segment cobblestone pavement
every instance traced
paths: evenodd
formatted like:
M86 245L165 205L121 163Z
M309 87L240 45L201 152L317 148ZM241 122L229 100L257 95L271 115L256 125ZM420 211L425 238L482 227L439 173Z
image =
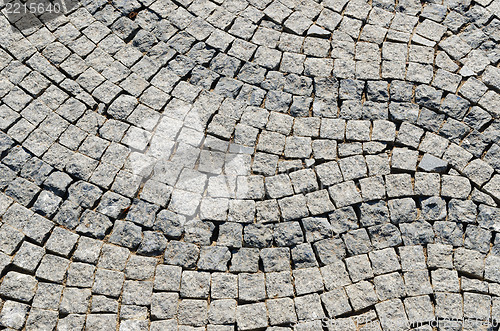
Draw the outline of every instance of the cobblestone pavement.
M500 0L447 0L422 3L415 0L275 0L87 0L76 2L62 15L12 14L11 2L0 0L0 48L0 327L19 330L143 330L160 331L307 330L495 330L471 324L471 319L500 323ZM448 324L434 328L436 318Z

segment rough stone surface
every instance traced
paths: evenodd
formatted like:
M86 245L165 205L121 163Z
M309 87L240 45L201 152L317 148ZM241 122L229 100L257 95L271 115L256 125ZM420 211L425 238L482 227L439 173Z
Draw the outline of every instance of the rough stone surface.
M151 0L67 1L62 13L50 13L47 1L35 6L3 1L0 21L0 328L11 330L171 330L188 331L271 330L430 330L435 319L499 320L500 273L500 142L499 0L424 2L411 0L387 1L340 0L336 1L206 0L157 1ZM438 330L476 330L480 327L452 324ZM10 10L20 4L21 14Z

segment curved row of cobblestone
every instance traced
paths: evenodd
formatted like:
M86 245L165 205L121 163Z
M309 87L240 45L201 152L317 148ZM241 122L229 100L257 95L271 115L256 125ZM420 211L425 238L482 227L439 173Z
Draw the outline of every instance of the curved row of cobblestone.
M478 330L472 319L491 325L500 321L500 0L430 2L377 0L278 1L260 0L146 0L92 1L67 1L64 15L12 14L7 0L0 4L0 191L0 327L31 330L271 330ZM436 319L446 324L434 329Z

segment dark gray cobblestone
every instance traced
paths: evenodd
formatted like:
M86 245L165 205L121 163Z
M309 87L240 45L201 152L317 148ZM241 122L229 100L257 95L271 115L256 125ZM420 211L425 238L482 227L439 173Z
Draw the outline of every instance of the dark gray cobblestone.
M431 320L453 318L462 321L435 330L476 330L470 320L500 322L500 136L499 1L440 2L396 1L209 1L132 0L128 1L76 1L57 15L13 14L10 0L0 3L0 238L0 328L18 330L298 330L432 330Z

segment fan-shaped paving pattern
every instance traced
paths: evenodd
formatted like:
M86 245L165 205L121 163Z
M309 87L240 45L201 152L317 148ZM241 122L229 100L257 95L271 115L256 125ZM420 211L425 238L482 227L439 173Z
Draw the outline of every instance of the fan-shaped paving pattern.
M11 15L2 2L0 50L0 275L0 326L13 329L40 330L300 330L433 330L436 319L443 323L436 330L478 330L472 320L500 322L500 45L499 0L429 2L340 0L331 1L156 0L84 1L73 3L63 16Z

